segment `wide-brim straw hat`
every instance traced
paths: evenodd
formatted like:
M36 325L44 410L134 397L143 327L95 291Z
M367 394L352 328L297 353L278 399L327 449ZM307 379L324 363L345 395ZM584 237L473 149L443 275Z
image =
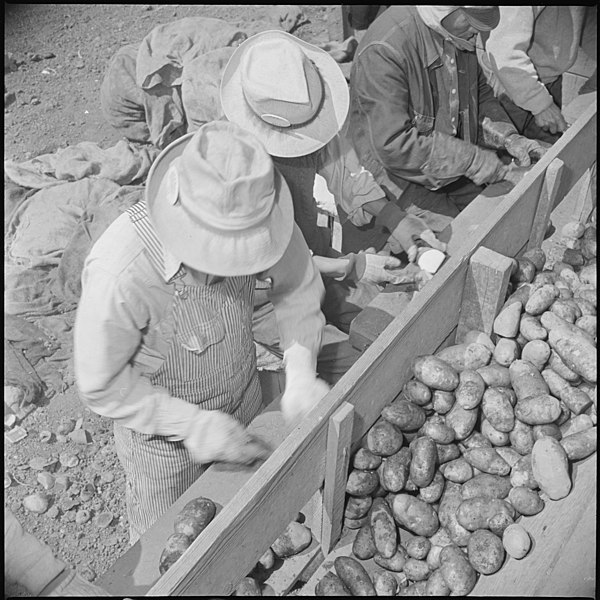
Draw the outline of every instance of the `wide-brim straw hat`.
M166 147L152 165L146 183L145 196L149 218L165 248L185 265L204 273L220 276L239 276L259 273L273 266L283 255L290 241L294 222L292 198L284 179L276 169L270 156L257 138L236 124L223 121L214 121L204 125L195 132L186 134Z
M220 90L222 107L225 115L230 121L237 123L257 136L272 156L283 157L295 157L307 155L318 150L328 143L340 130L347 116L349 105L349 95L348 84L339 66L327 52L288 33L276 30L259 33L247 39L234 52L224 70Z

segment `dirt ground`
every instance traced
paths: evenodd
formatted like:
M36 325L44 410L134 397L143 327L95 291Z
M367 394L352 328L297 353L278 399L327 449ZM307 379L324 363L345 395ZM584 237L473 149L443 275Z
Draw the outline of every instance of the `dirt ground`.
M5 158L21 161L84 141L91 141L106 149L120 140L119 134L106 125L100 109L99 90L108 61L122 45L141 41L155 26L190 16L204 16L224 19L251 34L274 28L268 16L269 6L154 4L150 5L62 4L5 4L5 52L12 60L5 67L5 99L4 130ZM41 406L18 422L28 436L14 444L5 441L5 501L25 528L50 546L58 557L77 569L82 576L91 581L104 572L128 548L128 527L124 503L124 477L114 449L111 423L84 408L77 395L70 361L45 364L47 371L65 364L59 376L63 383L47 394ZM301 38L315 43L328 42L328 7L301 5L307 21L293 33ZM25 509L22 501L29 495L42 492L49 501L48 511L38 514ZM29 596L21 586L10 585L4 589L7 596ZM70 483L66 489L60 475L66 475ZM79 433L64 433L74 426ZM38 476L51 488L45 489Z

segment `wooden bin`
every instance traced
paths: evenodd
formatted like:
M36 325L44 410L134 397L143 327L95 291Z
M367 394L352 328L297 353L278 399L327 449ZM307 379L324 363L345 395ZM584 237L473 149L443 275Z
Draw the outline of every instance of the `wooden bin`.
M512 188L505 182L491 186L453 221L449 250L450 256L434 278L386 328L302 424L287 432L275 402L251 424L251 430L276 446L271 458L253 470L209 468L152 528L101 577L98 583L114 595L199 595L222 596L231 594L238 582L251 571L262 554L302 510L316 538L310 548L290 559L268 581L279 595L287 593L299 577L308 582L303 593L310 593L322 562L325 567L336 549L342 526L346 474L349 457L358 447L363 436L379 417L383 407L394 399L411 375L410 364L415 356L434 353L440 346L455 342L462 326L490 331L492 315L502 302L502 287L507 283L506 257L514 257L528 247L541 244L552 209L566 199L576 204L581 201L568 193L596 164L596 102L594 93L589 105L550 151ZM159 578L158 559L172 528L174 516L189 499L206 495L222 506L215 518L166 574ZM582 476L577 477L574 491L564 501L570 515L580 514L577 523L563 517L564 527L590 527L588 505L595 507L595 468L591 483L580 492ZM535 552L551 570L558 555L546 555L543 548ZM537 562L540 572L526 577L540 580L549 577ZM586 511L570 505L579 501L583 507L587 495ZM569 545L567 528L563 543Z

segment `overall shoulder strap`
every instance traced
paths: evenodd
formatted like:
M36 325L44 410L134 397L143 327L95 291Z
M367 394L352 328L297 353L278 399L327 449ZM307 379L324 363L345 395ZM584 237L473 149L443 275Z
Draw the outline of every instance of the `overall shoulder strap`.
M140 239L143 244L154 267L162 274L164 271L164 258L163 247L158 237L154 228L148 218L146 203L142 201L135 204L126 211Z

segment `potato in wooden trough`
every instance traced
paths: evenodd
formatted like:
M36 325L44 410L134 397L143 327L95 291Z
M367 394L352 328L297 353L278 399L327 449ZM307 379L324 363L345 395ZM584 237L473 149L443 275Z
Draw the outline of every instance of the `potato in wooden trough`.
M571 490L572 484L570 475L567 455L562 445L557 440L547 437L543 437L535 442L532 452L532 464L533 476L538 483L541 490L552 500L558 500L567 496Z
M422 356L415 358L412 362L412 370L415 377L430 388L448 391L453 391L459 385L459 377L457 371L449 364L437 357L433 356Z
M345 587L349 590L351 595L358 596L376 596L376 592L372 581L368 573L359 561L351 557L339 556L334 561L334 567L337 574L343 583Z

